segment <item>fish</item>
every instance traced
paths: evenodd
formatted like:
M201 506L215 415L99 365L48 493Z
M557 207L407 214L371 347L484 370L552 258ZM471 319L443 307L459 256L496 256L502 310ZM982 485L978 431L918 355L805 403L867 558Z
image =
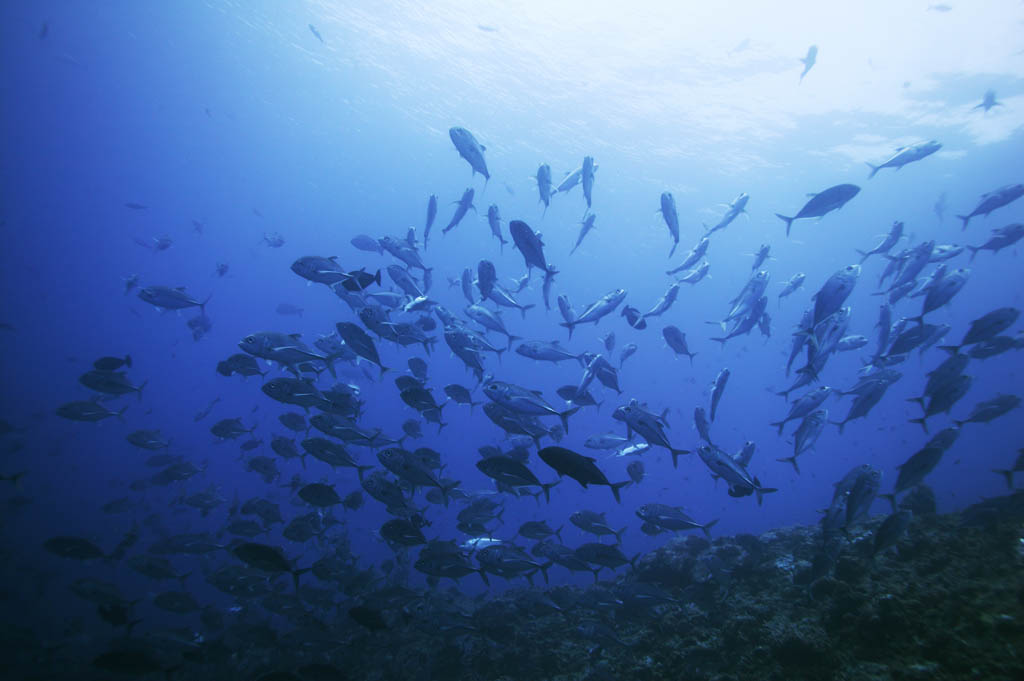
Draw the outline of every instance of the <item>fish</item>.
M994 254L1005 248L1017 243L1024 235L1024 224L1020 223L1013 223L997 229L993 230L992 235L985 243L977 247L969 245L965 247L972 252L970 260L973 261L978 252L982 250L991 250Z
M675 302L678 297L680 287L679 283L673 283L659 301L647 312L643 314L644 318L661 315L669 309Z
M438 200L436 194L431 194L428 199L428 201L423 239L423 244L424 250L426 250L430 231L436 218L438 206Z
M472 202L474 194L474 188L467 188L464 192L460 200L456 202L457 206L453 216L447 226L443 228L442 233L446 234L458 225L471 208L475 211L475 207Z
M966 230L971 218L978 216L988 217L990 213L1024 196L1024 184L1007 185L982 195L977 206L968 215L956 215L963 221L962 230Z
M558 271L547 262L543 251L544 245L541 234L535 232L524 222L520 220L514 220L509 223L509 231L516 247L524 257L528 275L535 268L540 269L544 274L543 295L546 309L550 309L549 298L551 284Z
M702 525L686 514L681 507L675 507L659 503L649 503L641 506L636 510L636 514L640 519L666 530L675 531L680 531L692 529L700 529L710 541L711 537L710 529L718 522L717 518Z
M552 184L551 169L549 164L541 164L538 168L536 175L534 177L537 185L539 197L539 201L544 204L544 214L550 205L551 196L553 192Z
M299 376L298 364L312 360L323 361L332 375L336 376L333 361L330 357L319 354L309 349L301 340L301 334L287 334L276 332L265 331L251 334L243 338L238 344L239 348L252 356L276 362L286 367L295 375Z
M729 486L728 494L733 497L741 497L756 494L759 507L765 494L777 492L776 488L764 488L756 476L751 476L744 465L729 455L713 445L701 445L698 449L698 454L714 475L718 476L725 480Z
M499 209L497 205L493 204L488 208L487 219L493 236L499 240L500 248L503 252L503 246L508 243L503 237L501 231L501 219Z
M324 42L322 36L313 24L308 24L308 27L312 34L322 43Z
M590 214L585 217L581 223L581 228L576 242L570 253L571 256L581 244L586 235L593 229L596 218L596 214Z
M460 156L470 164L473 174L479 173L485 177L485 181L489 181L489 174L484 156L485 147L479 144L474 135L464 128L456 126L449 129L449 135Z
M1002 102L998 101L995 90L989 89L983 95L982 102L972 108L972 110L983 109L985 113L996 106L1003 106Z
M641 407L636 400L631 400L628 404L617 407L612 414L613 418L627 424L627 438L631 438L634 431L651 445L663 447L669 450L673 461L673 467L677 467L678 456L689 454L689 450L672 447L664 431L667 424L663 416L656 415Z
M693 358L698 353L691 353L688 348L685 333L681 332L677 327L670 325L663 328L663 336L669 348L677 355L686 355L690 361L692 367Z
M665 274L672 275L685 270L688 270L705 256L711 241L705 235L691 250L687 255L683 262L677 267L667 271Z
M792 223L797 219L822 218L830 212L840 209L857 195L861 189L857 186L852 184L841 184L826 189L816 194L812 194L810 199L795 216L789 217L776 212L776 217L786 222L786 235L789 236Z
M568 433L568 418L580 410L580 406L575 406L567 410L560 411L555 409L540 396L539 391L532 391L514 384L492 380L484 384L483 389L485 396L507 409L517 413L533 416L556 415L560 418L564 430Z
M202 301L196 300L187 295L184 287L149 286L139 290L138 297L145 302L163 310L179 310L191 307L198 307L205 314L205 306L209 301L213 294Z
M505 456L492 456L476 462L476 466L482 473L504 485L511 487L538 486L543 490L546 502L550 503L550 489L558 484L557 480L552 483L541 483L533 473L521 462Z
M679 244L680 232L678 216L674 197L671 192L666 191L661 194L660 201L661 206L659 210L668 228L674 243L667 257L671 258Z
M338 322L336 326L338 334L349 348L361 357L379 366L381 376L390 369L382 364L375 344L368 334L355 324L350 322Z
M894 222L889 232L877 246L868 251L862 251L858 249L857 252L862 256L861 265L869 257L876 254L885 255L902 239L904 224L902 221L894 221Z
M805 65L799 79L801 83L803 79L816 63L818 49L816 45L811 45L808 49L806 56L798 60Z
M705 224L705 237L709 236L715 232L724 229L736 219L741 214L747 214L746 207L749 200L749 195L745 193L741 193L732 203L728 204L726 212L718 223L709 229Z
M590 210L592 203L592 191L597 167L592 156L585 156L581 168L581 174L580 181L587 205L587 209Z
M921 160L939 151L943 146L935 140L931 140L903 147L899 147L891 157L879 165L867 164L871 170L868 179L873 178L878 171L884 168L894 168L898 170L907 164Z
M728 368L723 368L717 376L712 386L711 402L710 417L712 422L714 422L716 411L731 373Z
M568 329L570 338L575 327L580 324L589 323L597 323L600 319L614 311L617 306L626 298L626 292L624 289L616 289L606 294L590 305L583 313L573 320L560 323L559 325Z
M609 486L617 503L621 503L620 489L631 483L629 480L618 483L611 483L595 464L595 459L558 446L549 446L539 450L538 456L556 472L560 477L567 476L577 481L582 487L587 488L589 484Z

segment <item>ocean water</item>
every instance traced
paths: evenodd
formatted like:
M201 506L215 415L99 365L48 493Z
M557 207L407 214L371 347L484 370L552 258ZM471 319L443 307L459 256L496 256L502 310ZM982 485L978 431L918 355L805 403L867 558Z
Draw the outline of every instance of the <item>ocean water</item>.
M549 501L503 493L504 517L489 524L493 538L533 547L515 532L524 521L546 520L569 548L599 540L568 521L576 510L602 511L629 559L663 547L674 534L645 535L635 510L648 502L680 507L719 537L818 523L841 477L863 463L881 471L881 493L891 492L903 462L982 401L1022 392L1020 349L969 362L970 388L949 410L917 424L922 409L911 401L975 319L999 307L1023 307L1019 247L954 255L947 270L971 269L963 289L924 320L950 329L943 340L891 367L902 374L865 418L824 429L815 447L791 467L793 421L780 438L772 425L790 408L780 392L799 376L785 367L802 314L829 278L878 243L895 220L906 226L891 255L921 243L981 247L996 229L1024 221L1024 201L1013 201L961 224L986 193L1021 182L1024 86L1019 2L834 6L812 3L658 6L628 12L613 3L331 3L217 2L186 3L7 3L2 11L3 248L1 474L5 618L39 648L64 644L84 665L124 633L68 587L85 577L113 584L130 608L135 637L184 630L208 640L217 636L196 610L179 615L154 606L153 597L178 585L139 575L126 562L169 535L203 533L224 547L205 555L168 556L199 606L230 619L244 615L288 632L287 618L212 588L207 576L225 565L241 565L226 527L238 502L260 497L278 504L285 521L313 511L287 482L326 482L342 497L361 489L356 470L276 457L270 438L287 434L277 416L300 409L268 398L261 377L220 376L215 368L256 331L299 334L306 344L360 317L328 287L298 277L290 267L300 256L335 256L345 270L383 271L379 290L396 290L385 269L399 260L353 247L356 235L402 239L414 228L420 256L433 273L428 298L465 321L461 272L489 259L507 289L527 271L507 224L520 219L543 238L546 261L556 269L547 310L538 271L515 297L532 310L501 314L512 335L605 355L617 368L626 343L638 346L619 372L621 394L593 382L598 406L574 414L560 446L593 457L611 482L627 481L626 464L642 459L647 477L614 500L608 490L562 478ZM363 406L358 426L397 439L407 418L423 419L400 399L394 380L415 356L429 364L427 386L440 403L450 382L469 387L478 406L444 405L444 429L423 421L423 436L404 443L441 452L444 476L468 493L493 493L496 485L476 468L481 445L509 448L506 434L484 415L481 382L449 350L437 315L433 351L375 339L386 374L364 361L336 363L340 381L356 386ZM425 593L437 587L412 566L421 547L391 549L378 533L391 514L367 494L359 510L333 507L323 537L292 542L277 523L253 540L276 547L298 569L342 548L369 583L303 606L340 632L361 627L344 613L386 583ZM992 470L1012 468L1021 439L1019 410L983 423L968 423L926 480L942 514L1006 492L1006 482ZM811 385L847 390L875 354L884 256L867 258L850 297L848 335L866 335L866 347L834 355ZM734 497L699 458L693 408L710 409L712 381L725 367L731 371L710 434L725 453L756 443L748 472L775 493ZM588 436L627 430L611 413L631 400L664 417L672 446L693 451L673 465L668 450L655 446L638 460L584 447ZM580 362L534 362L512 351L482 354L487 377L539 391L558 411L569 407L554 391L584 378ZM628 326L621 307L650 310L675 280L668 274L741 193L750 194L745 213L709 238L707 278L681 287L675 304L640 330ZM128 381L143 391L95 403L124 415L89 424L59 417L58 406L97 395L78 381L98 357L129 355ZM754 252L767 245L769 336L755 328L719 347L717 325L751 277ZM200 473L172 485L137 484L160 472L125 435L155 429ZM467 541L455 518L466 502L428 503L423 488L405 493L423 514L425 539ZM597 163L589 211L579 185L541 204L533 175L548 163L556 185L587 156ZM847 182L861 189L847 205L822 217L795 221L790 236L775 214L796 215L810 195ZM194 309L159 311L137 296L149 286L182 287L206 308L210 329L193 338ZM626 301L598 323L564 329L555 297L565 295L578 315L607 292L622 288ZM467 128L484 149L490 180L472 171L449 138L452 126ZM491 599L527 581L469 574L456 583L463 594ZM83 561L56 555L43 542L66 536L88 539L107 557ZM869 172L903 147L932 139L942 149L904 167ZM662 191L675 196L680 232L677 251L658 207ZM694 361L673 355L660 333L670 323L685 332ZM465 189L475 189L474 209L449 233L442 233ZM547 567L549 585L588 586L593 576ZM253 434L219 442L210 426L235 417ZM246 467L254 456L274 457L280 476L268 483ZM531 443L528 467L545 484L558 478ZM921 314L923 295L893 303L892 321ZM182 500L212 491L222 502L205 515ZM499 207L504 245L492 236L485 217L491 205ZM830 419L843 419L854 398L828 397ZM382 470L374 448L352 446L357 462ZM429 196L438 196L437 219L424 246L425 215ZM802 288L780 300L783 283L798 272L807 275ZM596 214L595 227L571 255L587 213ZM321 391L335 383L328 373L307 374ZM888 515L889 503L877 497L867 515ZM414 322L422 315L395 310L391 322ZM268 379L291 374L260 359ZM291 581L280 573L268 583L289 593ZM107 513L102 506L124 496L124 512ZM817 46L816 62L801 76L809 46ZM302 308L301 316L278 313L281 303ZM611 331L617 342L609 354L600 338ZM1001 333L1021 339L1017 322ZM989 90L999 103L979 107Z

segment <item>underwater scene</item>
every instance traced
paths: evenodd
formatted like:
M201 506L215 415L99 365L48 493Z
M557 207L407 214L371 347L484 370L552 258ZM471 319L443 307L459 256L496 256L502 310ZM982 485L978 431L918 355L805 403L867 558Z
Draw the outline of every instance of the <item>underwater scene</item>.
M357 680L1014 680L1024 678L1024 11L1019 0L717 3L491 0L78 2L44 0L0 5L2 303L0 307L0 678L313 681Z

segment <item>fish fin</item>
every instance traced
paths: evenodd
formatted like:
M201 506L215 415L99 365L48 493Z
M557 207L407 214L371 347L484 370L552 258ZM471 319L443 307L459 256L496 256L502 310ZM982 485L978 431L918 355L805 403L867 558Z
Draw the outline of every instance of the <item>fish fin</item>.
M712 539L712 534L711 536L710 530L713 526L719 522L718 518L707 523L701 527L701 529L709 541Z
M623 487L627 486L633 481L628 480L623 482L611 484L610 487L612 491L614 497L617 503L621 503L620 493L619 490Z
M691 454L690 450L670 448L670 452L672 457L673 465L674 468L677 468L678 457L681 455Z
M776 213L775 215L786 223L786 236L789 236L792 223L795 219L794 217L789 217Z
M992 472L999 474L1004 478L1006 482L1009 489L1013 490L1013 472L1015 472L1011 470L997 469L992 469Z

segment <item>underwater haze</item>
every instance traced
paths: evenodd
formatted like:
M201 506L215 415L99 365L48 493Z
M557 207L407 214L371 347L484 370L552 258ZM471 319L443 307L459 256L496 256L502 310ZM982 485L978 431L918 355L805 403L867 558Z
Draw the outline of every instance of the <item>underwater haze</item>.
M1018 2L711 3L511 2L206 2L173 3L6 3L0 11L3 140L0 479L5 669L11 678L748 678L724 613L836 597L836 581L881 594L945 555L982 560L991 546L1011 576L989 579L993 589L1019 584L1020 473L1024 468L1021 239L1024 235L1024 5ZM781 647L763 678L828 678L871 657L855 650L841 659ZM1023 673L1004 651L1024 643L1020 600L990 621L991 679ZM879 658L845 678L897 678L901 662ZM943 679L968 673L934 651L913 658ZM892 627L898 633L936 621L919 610ZM690 643L654 643L666 631L697 631ZM757 582L753 563L772 566L774 581Z

